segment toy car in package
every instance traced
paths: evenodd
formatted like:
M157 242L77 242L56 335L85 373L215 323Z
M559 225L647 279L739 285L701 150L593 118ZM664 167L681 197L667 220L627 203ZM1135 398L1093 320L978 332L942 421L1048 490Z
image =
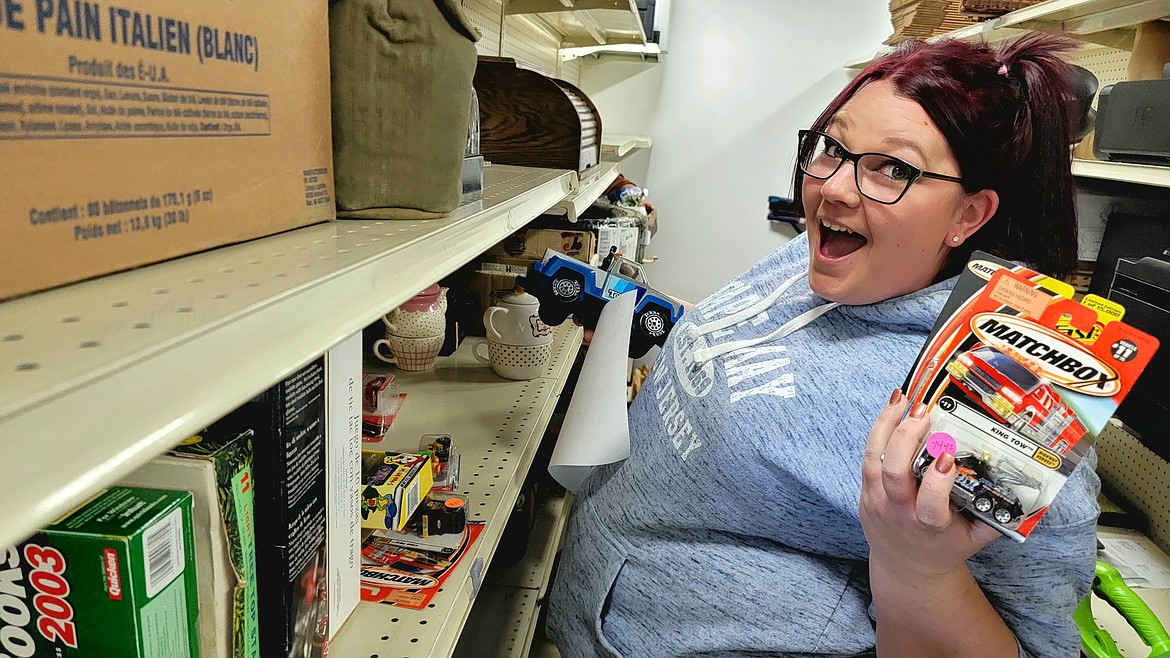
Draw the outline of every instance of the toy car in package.
M954 457L957 474L950 498L960 509L1020 542L1029 535L1159 346L1156 339L1120 321L1125 308L1093 294L1074 302L1071 286L1034 271L978 251L967 264L906 381L911 405L920 401L928 406L931 428L911 467L919 478L937 457L949 451Z

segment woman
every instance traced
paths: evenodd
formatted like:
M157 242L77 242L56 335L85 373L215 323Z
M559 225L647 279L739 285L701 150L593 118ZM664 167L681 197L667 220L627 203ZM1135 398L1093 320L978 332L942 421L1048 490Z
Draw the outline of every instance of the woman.
M595 472L579 496L552 594L548 626L563 656L852 656L1073 656L1079 644L1071 613L1092 582L1098 481L1090 452L1025 544L996 540L997 533L954 512L947 499L955 474L952 455L942 456L918 485L909 462L926 429L922 409L909 410L898 389L971 250L984 249L1055 275L1070 273L1075 259L1075 222L1064 95L1071 69L1056 57L1071 45L1058 37L1031 35L1000 49L954 41L909 44L870 66L836 98L801 138L795 186L808 223L807 239L793 240L688 312L674 330L631 410L632 455L626 462Z

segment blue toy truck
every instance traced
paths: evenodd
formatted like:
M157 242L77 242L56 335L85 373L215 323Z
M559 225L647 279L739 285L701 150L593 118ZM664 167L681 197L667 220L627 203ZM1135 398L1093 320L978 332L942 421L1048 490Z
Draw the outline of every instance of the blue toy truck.
M530 266L528 276L519 278L517 283L540 300L540 320L551 326L558 326L572 314L587 326L594 326L606 302L627 292L635 292L637 297L633 316L629 354L631 358L641 357L654 345L662 346L668 333L681 318L683 311L682 305L646 284L641 265L617 255L607 269L599 269L549 249L543 259Z

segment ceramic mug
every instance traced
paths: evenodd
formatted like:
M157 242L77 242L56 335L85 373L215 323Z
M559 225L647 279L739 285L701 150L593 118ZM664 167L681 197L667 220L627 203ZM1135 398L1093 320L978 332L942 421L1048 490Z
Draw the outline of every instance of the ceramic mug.
M447 305L446 296L448 289L434 284L381 318L387 329L387 336L396 335L401 337L424 338L443 334L446 326L445 316Z
M520 380L532 379L543 375L547 368L551 352L551 343L536 345L509 345L488 340L476 344L473 351L474 355L480 362L490 365L497 375L507 379ZM486 345L486 353L481 349Z
M418 338L399 336L388 333L387 339L378 339L373 345L373 351L375 356L384 361L397 365L401 370L412 371L422 371L432 368L446 336L442 335ZM383 354L380 348L384 345L389 350L390 354Z

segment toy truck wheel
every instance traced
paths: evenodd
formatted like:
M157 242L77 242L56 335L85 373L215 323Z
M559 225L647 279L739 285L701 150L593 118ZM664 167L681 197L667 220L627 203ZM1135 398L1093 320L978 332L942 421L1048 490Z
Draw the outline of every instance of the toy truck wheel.
M666 336L673 327L668 312L658 306L654 305L646 308L635 317L634 322L635 331L631 334L630 348L628 354L629 358L639 358L645 355L652 346L664 344Z
M1014 513L1009 509L1005 507L999 507L994 510L993 516L995 520L1002 524L1009 524L1014 518Z
M572 272L556 273L548 284L548 295L543 299L538 312L541 320L549 326L559 326L574 312L574 308L581 299L584 293L584 277L580 273Z
M978 495L973 502L973 507L978 511L982 513L987 513L991 511L993 507L993 503L990 497L983 495Z

